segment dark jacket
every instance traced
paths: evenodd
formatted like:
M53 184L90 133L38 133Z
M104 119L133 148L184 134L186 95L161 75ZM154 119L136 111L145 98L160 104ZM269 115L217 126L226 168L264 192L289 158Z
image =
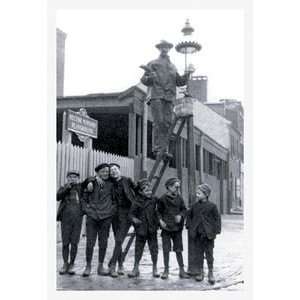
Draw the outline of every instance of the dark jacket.
M113 199L113 184L111 180L106 180L100 185L95 177L87 179L89 180L84 184L85 190L83 198L83 209L87 215L95 220L101 220L113 216L116 210L116 205ZM93 191L89 193L86 189L88 182L92 182L93 186Z
M175 197L171 197L170 195L166 194L164 194L158 201L157 210L159 219L162 219L167 225L167 231L178 231L183 229L184 224L184 220L186 213L186 206L185 206L183 198L179 195ZM176 215L181 215L182 217L180 223L176 223L175 218Z
M216 205L209 201L202 202L197 200L187 212L187 228L189 229L189 233L190 237L194 239L198 233L204 233L208 239L215 239L216 235L217 234L221 233L221 218Z
M134 217L138 219L143 222L140 224L134 224L136 234L142 236L147 236L148 233L152 234L158 230L159 224L156 208L158 199L156 197L148 198L138 192L136 195L136 201L132 205L129 214L129 218L131 219Z
M61 201L60 202L57 212L57 218L56 216L57 221L62 221L63 217L68 215L68 217L74 217L81 216L83 215L82 202L82 197L83 193L82 189L81 184L75 184L70 187L68 187L66 183L64 186L60 187L57 193L57 201Z
M129 210L132 204L135 200L135 193L136 185L130 178L122 176L120 180L118 181L112 180L113 184L113 199L114 201L117 205L118 209Z
M152 61L147 64L147 68L152 72L155 72L156 77L151 76L150 72L146 72L141 79L141 82L148 87L152 87L151 92L151 99L163 99L167 101L174 101L176 97L176 86L182 86L186 85L188 79L188 75L180 76L177 72L175 65L171 63L169 57L160 57Z

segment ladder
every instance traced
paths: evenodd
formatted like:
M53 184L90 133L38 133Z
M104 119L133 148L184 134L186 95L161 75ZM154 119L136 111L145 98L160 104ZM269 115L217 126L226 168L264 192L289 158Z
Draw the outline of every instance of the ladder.
M156 160L152 169L149 174L148 179L150 182L154 181L152 191L153 194L155 194L162 178L164 173L168 166L172 156L162 152L157 154ZM175 117L175 118L169 130L166 141L167 145L163 145L167 147L171 140L177 140L180 136L186 122L186 120L191 116L187 116L183 117ZM134 241L135 233L128 233L129 238L128 242L122 254L122 261L124 261L133 242ZM176 127L177 123L179 123L178 129L176 133L173 132ZM161 166L161 161L163 163ZM159 173L156 175L157 171Z

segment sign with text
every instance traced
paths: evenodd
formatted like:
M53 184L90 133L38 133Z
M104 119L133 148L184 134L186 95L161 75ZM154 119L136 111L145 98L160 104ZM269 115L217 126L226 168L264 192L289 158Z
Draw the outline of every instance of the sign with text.
M68 110L67 115L67 130L74 132L78 134L88 136L93 138L97 138L98 136L98 121L87 116L71 110Z

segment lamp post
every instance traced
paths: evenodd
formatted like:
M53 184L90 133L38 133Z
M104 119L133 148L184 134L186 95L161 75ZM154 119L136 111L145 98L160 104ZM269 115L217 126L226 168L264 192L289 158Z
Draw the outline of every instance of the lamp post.
M193 203L195 199L196 186L195 169L195 153L194 134L193 111L193 99L190 94L189 87L189 82L190 78L189 77L183 101L183 105L188 104L191 106L191 110L190 114L186 117L187 121L187 139L188 147L187 151L188 161L188 194L189 196L188 203L189 208ZM184 28L181 30L184 36L184 40L178 43L175 48L179 53L184 54L185 58L185 72L194 71L193 65L188 65L188 55L190 55L200 51L202 46L196 42L191 40L191 36L194 31L193 26L192 28L189 21L187 18ZM195 256L195 246L192 240L188 236L188 272L192 275L197 274L198 270L196 269Z

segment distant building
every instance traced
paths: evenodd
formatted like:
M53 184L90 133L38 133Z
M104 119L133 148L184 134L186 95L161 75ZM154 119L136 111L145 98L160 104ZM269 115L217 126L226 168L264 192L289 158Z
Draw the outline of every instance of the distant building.
M56 31L56 75L57 73L56 80L56 89L57 97L60 97L64 95L64 76L65 56L65 47L66 33L65 33L61 30L57 28Z
M233 211L237 211L243 209L243 200L244 178L243 168L244 160L244 111L241 102L236 100L230 99L223 99L216 103L206 103L206 105L219 114L231 122L230 138L229 177L230 198L232 203L231 206Z

